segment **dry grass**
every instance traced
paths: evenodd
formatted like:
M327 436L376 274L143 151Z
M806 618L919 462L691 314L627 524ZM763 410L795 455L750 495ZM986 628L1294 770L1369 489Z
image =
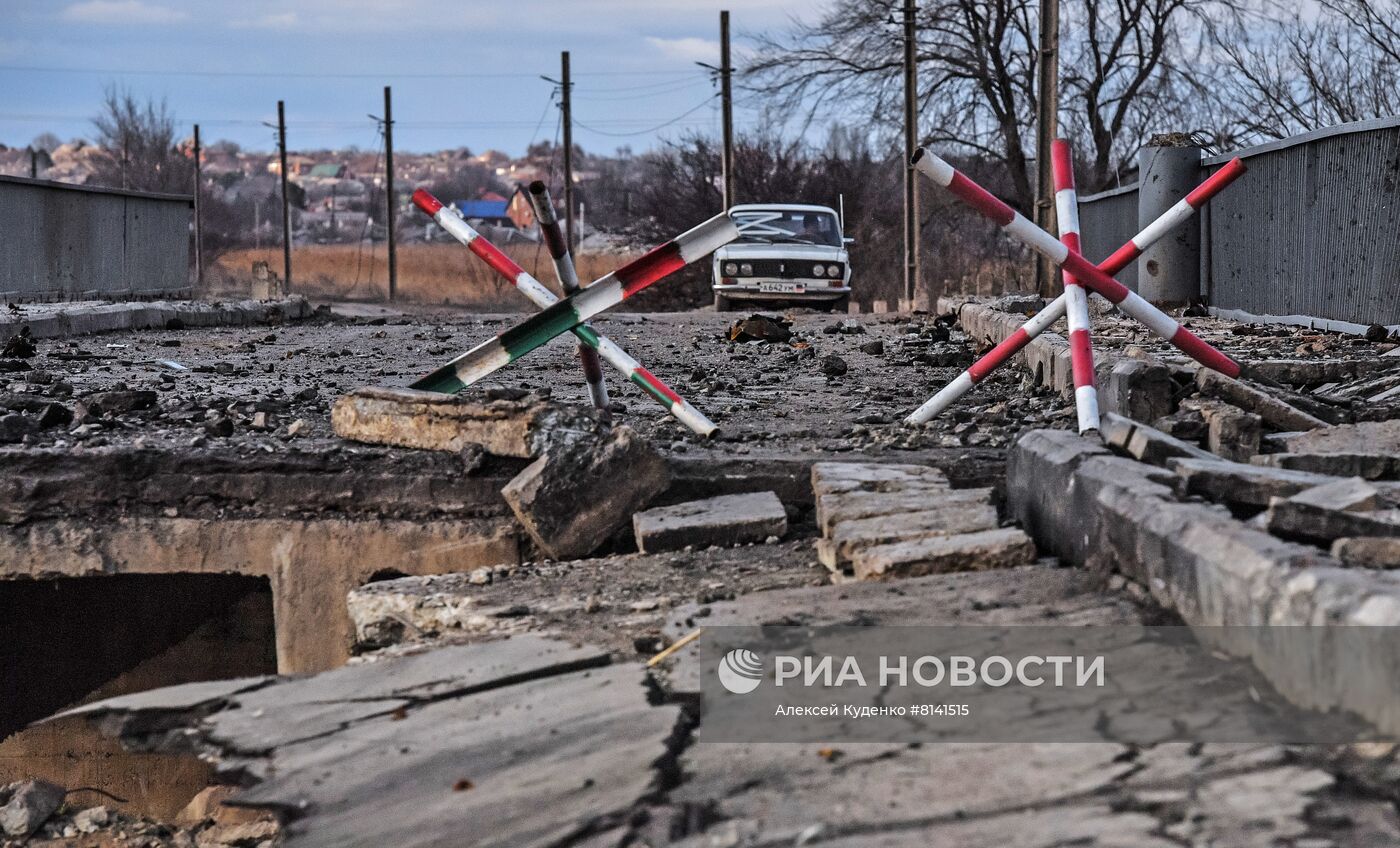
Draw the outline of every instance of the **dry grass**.
M398 248L398 295L401 300L505 311L530 311L530 303L481 260L458 244L412 244ZM387 297L387 258L384 244L376 244L372 255L368 245L312 245L293 248L293 290L312 298L375 301ZM210 287L226 291L246 291L255 261L265 261L279 276L284 265L280 247L257 249L238 249L222 254L210 270ZM532 246L514 246L504 252L558 294L548 251ZM631 257L612 255L584 255L576 258L578 276L585 281L592 281L625 263Z

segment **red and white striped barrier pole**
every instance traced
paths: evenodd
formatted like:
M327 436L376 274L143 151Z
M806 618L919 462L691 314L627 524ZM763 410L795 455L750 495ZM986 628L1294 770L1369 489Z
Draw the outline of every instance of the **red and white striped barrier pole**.
M1079 430L1081 434L1099 429L1099 410L1096 390L1087 294L1072 271L1062 270L1068 322L1072 374ZM1075 187L1072 159L1069 146L1062 138L1052 141L1052 168L1056 197L1057 219L1061 242L1072 251L1079 252L1081 248L1077 193Z
M484 238L456 213L444 206L428 192L420 189L413 194L414 203L450 234L504 277L541 309L549 309L563 302L555 294ZM604 359L659 402L679 421L693 431L703 436L714 434L717 426L617 345L585 324L580 323L570 328L583 344L596 351ZM412 384L412 388L449 393L462 388L464 383L452 388L451 381L439 376L439 371Z
M925 423L940 414L1067 313L1067 297L1063 293L965 371L904 420L909 424ZM1166 212L1161 215L1097 266L1105 274L1115 274L1137 258L1142 252L1192 215L1202 206L1245 172L1246 168L1241 160L1233 159Z
M1233 378L1238 376L1241 370L1239 364L1196 336L1165 313L1099 269L1080 254L1034 224L926 148L921 148L915 152L912 164L929 179L947 189L985 217L997 223L1011 236L1075 275L1081 283L1120 307L1127 314L1145 325L1150 332L1166 340L1203 365Z
M563 235L546 186L543 181L532 181L529 187L529 197L542 235L552 259L557 278L566 295L571 294L579 289L579 283L568 245ZM595 407L600 410L606 418L610 418L610 402L597 351L580 341L577 349L590 395Z

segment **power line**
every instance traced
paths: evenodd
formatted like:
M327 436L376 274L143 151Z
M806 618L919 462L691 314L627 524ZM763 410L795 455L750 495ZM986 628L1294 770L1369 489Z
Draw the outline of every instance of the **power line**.
M259 78L290 79L463 79L508 78L536 79L538 74L519 72L460 73L439 73L389 72L384 73L344 72L299 73L244 71L129 70L106 68L76 68L0 65L0 71L142 76ZM640 70L636 71L605 71L586 73L578 76L603 77L647 77L692 75L693 71Z
M698 104L685 112L661 124L640 131L623 133L617 133L600 130L578 121L573 122L579 126L595 134L612 137L623 137L643 135L658 131L677 124L685 118L708 105L715 99L717 95L710 95ZM612 121L612 123L623 123L620 121Z

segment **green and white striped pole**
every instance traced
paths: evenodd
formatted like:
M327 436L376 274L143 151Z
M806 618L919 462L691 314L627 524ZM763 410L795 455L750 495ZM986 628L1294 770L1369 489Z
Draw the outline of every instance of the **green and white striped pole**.
M564 302L540 282L484 238L460 217L427 192L420 189L413 194L413 202L445 230L513 284L534 303L545 310ZM583 343L659 402L679 421L697 434L709 437L718 427L617 345L585 324L569 328ZM452 393L469 384L456 378L455 371L448 372L449 365L412 384L415 389Z
M727 214L721 213L598 280L574 294L567 296L518 325L475 347L413 384L413 388L449 393L453 393L482 379L605 310L636 294L684 266L705 256L738 237L738 230Z

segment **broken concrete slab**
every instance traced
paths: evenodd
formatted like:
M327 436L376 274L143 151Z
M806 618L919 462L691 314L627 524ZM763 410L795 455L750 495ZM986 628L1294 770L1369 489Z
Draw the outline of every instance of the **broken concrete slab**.
M1381 487L1360 478L1344 478L1305 489L1289 498L1292 502L1329 509L1352 512L1359 512L1377 510L1397 505L1387 498L1387 493Z
M1249 461L1260 466L1286 469L1338 477L1358 477L1369 480L1387 479L1400 476L1400 453L1344 452L1290 452L1252 456Z
M539 549L550 559L571 559L589 554L669 485L669 472L665 461L649 443L628 427L619 426L600 436L556 440L545 446L542 455L501 490L504 498Z
M1395 569L1400 568L1400 537L1342 537L1333 541L1330 555L1348 564L1373 568Z
M818 529L823 535L830 535L836 523L866 518L897 515L939 504L986 501L986 489L950 489L944 484L928 485L908 482L895 491L856 491L822 495L817 499L815 516Z
M1279 498L1272 501L1265 514L1265 525L1271 532L1284 537L1305 539L1329 543L1338 538L1352 536L1400 537L1400 510L1394 509L1366 511L1348 511L1323 505L1305 497L1309 492L1305 492L1288 499Z
M817 543L818 560L834 571L844 571L858 550L878 545L994 529L998 526L997 510L990 502L990 490L979 490L982 496L980 501L962 499L946 504L931 501L924 508L895 515L851 520L835 524L830 535Z
M1206 446L1211 453L1232 461L1245 462L1259 452L1262 433L1262 420L1260 416L1244 411L1229 403L1208 399L1190 399L1182 402L1182 407L1189 406L1200 411L1207 425L1207 435Z
M485 458L480 464L464 462L460 456L428 451L395 451L383 448L308 448L278 453L249 449L208 447L176 449L124 446L0 449L0 524L15 524L50 518L168 513L172 510L181 517L297 517L327 513L375 518L453 519L508 515L508 507L500 500L499 489L524 467L522 460Z
M1273 428L1288 431L1308 431L1329 426L1328 422L1322 420L1242 381L1228 377L1208 368L1200 368L1196 376L1196 385L1203 393L1231 403L1249 412L1257 414Z
M821 462L811 466L811 487L816 496L858 491L899 491L909 485L933 486L947 485L946 476L938 469L922 465L837 462Z
M1201 495L1215 502L1264 508L1275 497L1290 497L1302 491L1343 479L1315 473L1233 462L1221 459L1173 458L1167 464L1182 480L1183 491L1188 494Z
M764 541L770 537L782 538L787 533L787 515L782 503L772 491L743 494L727 495L675 505L650 509L634 514L633 523L638 549L644 553L683 549L687 547L731 546Z
M1135 360L1119 360L1106 367L1096 366L1101 408L1138 421L1153 421L1170 413L1174 388L1170 369L1163 365Z
M1036 560L1036 548L1030 538L1018 528L1000 528L947 536L927 538L862 548L852 554L852 570L857 580L880 580L964 571L1001 569L1024 565Z
M1330 454L1400 454L1400 419L1342 425L1298 434L1287 439L1286 443L1289 453Z
M453 452L475 446L495 456L536 458L551 440L590 434L598 428L597 420L584 411L528 397L516 400L484 400L402 388L364 387L339 398L331 410L331 422L336 434L351 441Z
M1139 460L1154 465L1164 465L1172 458L1190 458L1212 460L1216 457L1211 453L1142 423L1111 412L1101 414L1100 435L1106 444Z
M551 846L628 822L635 806L656 790L671 759L679 708L649 705L642 668L622 666L579 668L579 654L594 663L605 654L553 640L525 637L349 666L329 675L284 681L256 690L256 707L231 701L207 716L160 707L160 689L148 694L141 710L98 703L89 710L107 726L135 744L162 745L191 741L222 768L239 773L250 785L230 800L238 805L276 810L284 819L286 844L301 846L398 845L413 848L459 842L465 833L473 844L493 846ZM268 730L301 726L303 733L269 738ZM153 716L166 729L158 735L143 733Z

